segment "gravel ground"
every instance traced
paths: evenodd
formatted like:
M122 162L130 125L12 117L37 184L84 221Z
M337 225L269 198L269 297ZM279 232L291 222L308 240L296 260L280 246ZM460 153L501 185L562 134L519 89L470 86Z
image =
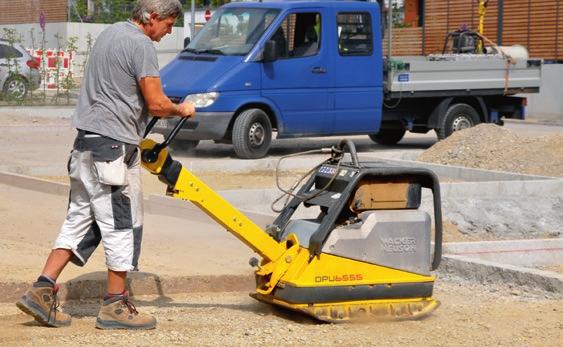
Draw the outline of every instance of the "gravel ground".
M563 191L557 197L530 197L526 199L505 197L501 199L487 198L450 198L442 200L443 217L456 227L461 234L479 236L482 240L492 239L549 238L563 236Z
M25 315L18 312L13 304L0 304L0 345L6 346L21 345L104 345L123 346L180 345L203 346L261 346L265 345L282 346L290 345L329 346L335 345L352 346L396 346L409 345L432 346L556 346L563 340L563 301L506 287L490 286L484 287L454 278L445 278L437 283L435 297L443 303L432 315L423 320L390 322L374 321L350 324L331 324L319 323L303 316L271 307L253 300L244 292L212 293L196 293L166 297L137 297L137 307L156 316L159 322L156 331L101 331L94 328L95 317L99 307L98 303L90 301L68 303L64 308L74 316L72 325L66 328L52 329L39 326Z
M536 136L525 135L493 124L481 124L475 127L456 132L451 136L427 149L418 157L418 161L491 170L555 177L563 177L563 134ZM442 206L445 218L458 228L463 235L481 235L482 239L493 238L535 238L560 237L563 233L563 192L558 196L522 199L518 198L486 199L487 198L443 199Z
M456 132L446 139L437 143L425 151L418 157L419 161L491 170L557 177L563 177L563 133L559 134L540 136L528 136L516 133L509 129L492 124L481 124L475 127Z

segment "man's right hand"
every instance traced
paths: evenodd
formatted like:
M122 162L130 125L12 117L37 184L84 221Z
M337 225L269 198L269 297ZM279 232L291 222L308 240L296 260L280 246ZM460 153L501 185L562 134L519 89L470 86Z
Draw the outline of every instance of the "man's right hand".
M178 104L178 116L185 117L190 117L190 118L195 116L195 109L194 105L190 102L185 102Z
M185 117L193 117L195 114L195 106L190 102L186 102L179 104L174 104L163 92L160 78L152 76L143 78L139 81L139 85L148 110L149 114L160 117L176 116Z

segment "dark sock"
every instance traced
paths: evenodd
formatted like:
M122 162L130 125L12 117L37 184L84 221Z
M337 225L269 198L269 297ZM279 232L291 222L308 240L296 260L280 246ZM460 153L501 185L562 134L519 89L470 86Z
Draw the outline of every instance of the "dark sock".
M56 282L56 281L47 276L43 275L40 275L34 284L34 286L47 286L54 287Z
M127 292L125 289L123 292L119 293L108 293L104 296L103 301L104 299L104 304L108 304L123 299L124 295L125 297Z

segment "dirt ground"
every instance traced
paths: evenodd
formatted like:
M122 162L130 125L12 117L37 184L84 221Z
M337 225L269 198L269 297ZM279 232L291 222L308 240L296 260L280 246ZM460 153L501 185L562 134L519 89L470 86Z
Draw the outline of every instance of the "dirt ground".
M438 279L435 289L435 296L443 305L426 319L418 321L386 322L368 322L352 324L321 324L291 313L278 310L254 301L245 292L195 293L157 297L137 297L138 307L157 316L159 323L157 330L137 332L98 331L93 327L99 304L92 301L76 301L65 303L65 309L75 317L71 328L53 329L41 327L17 310L13 303L0 303L0 345L105 345L112 344L116 346L181 345L229 346L252 345L372 346L379 345L399 346L406 345L439 346L557 346L563 341L563 300L552 298L549 294L528 293L519 288L487 284L483 285L444 276ZM223 172L203 171L197 174L216 190L244 188L274 188L275 184L273 173L266 171L254 171L227 175ZM60 125L62 120L29 119L25 120L13 117L4 126L27 126L36 127L35 133L40 133L41 126ZM153 176L144 173L143 182L146 194L163 193L164 186ZM445 241L472 240L474 236L460 234L453 225L446 223ZM563 146L556 142L554 160L529 165L541 168L556 160ZM67 177L43 175L42 177L66 183ZM472 147L468 142L455 156L460 157ZM535 159L540 158L546 146L535 152ZM549 146L551 141L531 141L526 144L543 143ZM483 162L494 162L498 160L483 156ZM303 172L292 172L285 182ZM519 167L496 167L506 170L517 170ZM0 249L12 246L2 241ZM533 172L552 175L552 171ZM516 140L504 145L515 146ZM0 221L4 225L14 221ZM34 211L41 213L43 206ZM23 225L25 221L18 221L18 225ZM449 139L436 145L446 144ZM437 158L429 161L441 162ZM451 148L442 153L450 153ZM29 141L28 137L20 141Z
M305 346L545 346L558 346L563 339L563 306L561 301L527 295L507 288L489 287L448 279L437 284L435 296L443 304L430 316L422 320L385 322L376 321L348 324L322 324L301 316L254 301L244 292L206 293L195 293L165 297L138 297L137 308L153 314L158 318L158 329L150 331L101 331L94 328L95 318L100 305L94 301L72 302L64 308L74 316L71 327L52 329L39 326L25 315L18 312L14 304L0 304L0 346L23 345L83 345L145 346L160 345L212 346Z

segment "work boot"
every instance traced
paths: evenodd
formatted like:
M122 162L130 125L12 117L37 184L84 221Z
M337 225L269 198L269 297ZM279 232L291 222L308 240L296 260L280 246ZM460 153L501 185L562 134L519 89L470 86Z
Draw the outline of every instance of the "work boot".
M107 298L103 303L98 315L96 322L96 327L100 329L154 329L156 326L156 318L148 314L139 313L133 303L129 300L127 292L125 294Z
M68 326L71 322L71 316L59 310L59 301L57 297L57 293L59 289L59 285L54 285L50 283L36 282L30 290L28 290L16 304L18 308L27 314L33 316L35 320L47 326L54 327Z

